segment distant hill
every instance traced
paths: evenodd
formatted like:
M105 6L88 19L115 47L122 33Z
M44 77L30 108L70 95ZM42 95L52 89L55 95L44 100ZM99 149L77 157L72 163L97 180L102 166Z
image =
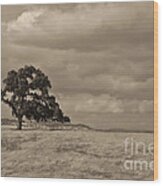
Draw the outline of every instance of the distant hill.
M27 127L35 128L36 127L41 129L54 130L89 130L103 132L107 132L124 133L153 133L153 131L151 130L138 130L124 129L120 128L102 129L93 128L87 125L83 124L72 124L68 123L62 124L64 123L46 122L48 123L43 122L39 123L33 122L32 124L31 122L29 126L28 125L29 123L25 123L24 125L25 129ZM1 120L1 124L4 125L15 125L17 121L18 120L12 119L2 118Z
M12 119L2 118L1 121L1 125L13 125L18 121L16 119Z

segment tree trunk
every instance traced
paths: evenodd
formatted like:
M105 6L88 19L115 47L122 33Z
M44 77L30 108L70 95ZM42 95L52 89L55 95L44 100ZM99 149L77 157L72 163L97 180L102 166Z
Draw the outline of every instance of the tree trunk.
M19 116L18 121L17 129L20 130L22 129L22 117L20 117Z

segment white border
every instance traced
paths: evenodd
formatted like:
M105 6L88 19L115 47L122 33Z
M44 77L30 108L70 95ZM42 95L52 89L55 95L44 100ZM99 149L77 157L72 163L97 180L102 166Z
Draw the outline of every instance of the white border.
M29 3L34 4L43 4L48 3L46 4L59 3L77 3L92 2L129 2L140 1L138 2L145 1L153 1L151 0L1 0L1 4L28 4L26 3L31 4ZM159 0L156 0L156 2L159 2Z

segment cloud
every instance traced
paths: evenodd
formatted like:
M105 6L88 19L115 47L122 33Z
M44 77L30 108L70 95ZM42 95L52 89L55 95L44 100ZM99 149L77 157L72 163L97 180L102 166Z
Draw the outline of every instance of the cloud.
M107 50L96 52L80 52L73 50L58 50L46 49L31 47L8 44L6 51L2 45L2 57L5 62L6 63L2 63L3 70L2 75L3 78L7 72L11 68L19 68L28 63L35 66L40 68L48 75L52 82L53 87L55 92L71 94L86 93L90 93L94 95L104 94L108 93L118 98L125 99L125 98L132 99L137 99L141 100L148 99L153 99L153 61L144 60L140 62L132 61L122 61L116 56L111 52ZM133 55L134 51L130 51L130 55ZM123 58L123 55L120 55L120 58Z
M70 112L75 113L90 113L90 114L94 113L98 115L98 114L117 113L152 113L153 111L153 101L151 100L140 100L132 99L134 100L122 99L118 99L108 94L102 94L98 96L95 96L91 94L81 93L76 95L70 96L72 95L59 94L58 96L58 100L63 104L61 104L65 111L65 112L70 113Z
M17 17L17 19L13 21L7 23L7 34L11 41L23 45L31 45L39 47L47 48L60 49L72 49L88 51L93 50L97 51L102 50L107 47L110 48L118 43L122 46L126 47L126 40L128 41L127 43L141 43L148 42L153 33L151 32L152 24L152 18L153 14L148 12L151 7L152 9L152 3L129 3L131 4L125 3L125 7L122 3L112 3L111 5L106 3L100 4L82 4L71 7L72 6L64 5L65 9L50 8L46 6L42 8L39 7L31 10L27 10Z
M139 112L143 113L148 112L152 112L150 113L154 112L154 104L153 100L151 100L149 101L146 100L142 101L139 105Z
M28 32L26 31L30 32L35 31L34 26L36 23L37 25L37 21L40 16L44 14L44 10L42 9L38 9L40 10L35 10L24 12L16 19L16 22L15 20L11 22L7 25L7 32L21 32L19 33Z
M117 100L117 99L108 95L103 95L97 96L87 95L83 94L78 100L80 102L76 104L75 109L76 112L82 112L84 111L90 113L88 112L99 113L119 113L123 112L122 105L122 104L121 100ZM81 98L81 102L80 100Z

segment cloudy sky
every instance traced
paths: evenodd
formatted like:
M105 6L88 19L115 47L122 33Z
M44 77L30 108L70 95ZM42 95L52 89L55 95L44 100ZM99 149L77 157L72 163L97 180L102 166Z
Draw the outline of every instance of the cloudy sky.
M73 123L86 123L99 128L119 128L142 129L152 129L153 125L153 2L139 2L133 3L109 3L87 4L33 5L28 5L2 6L2 79L4 79L8 71L12 69L17 69L27 64L37 66L48 75L53 87L51 91L55 94L65 114L69 115L72 119ZM9 117L11 115L7 107L2 104L2 117Z

